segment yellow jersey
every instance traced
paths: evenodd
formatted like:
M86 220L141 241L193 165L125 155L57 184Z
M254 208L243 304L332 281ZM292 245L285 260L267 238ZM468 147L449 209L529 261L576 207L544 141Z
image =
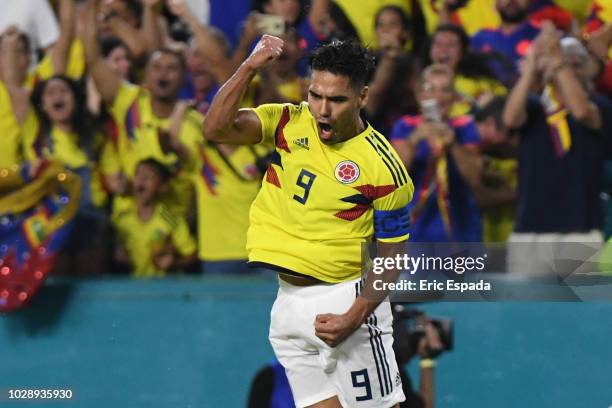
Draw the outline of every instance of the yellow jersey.
M167 195L169 207L183 214L187 213L192 198L191 177L188 171L184 171L179 159L174 153L164 154L159 142L159 131L168 129L170 125L169 119L155 116L152 110L150 93L145 88L123 82L109 110L115 121L117 134L112 137L117 140L117 150L122 171L131 180L134 176L137 165L140 161L149 158L154 158L169 168L174 175L170 183L169 193ZM179 138L193 155L197 150L197 146L203 138L202 127L203 116L191 108L187 113L180 130Z
M138 215L137 207L134 199L125 199L120 208L115 207L112 216L112 222L117 234L119 242L128 253L132 267L133 277L153 277L164 276L165 272L156 267L153 260L155 253L162 250L167 244L171 244L181 256L188 256L196 252L196 244L190 234L186 221L169 210L162 204L157 205L151 218L143 222Z
M89 158L87 152L80 147L79 136L74 132L67 132L53 125L50 129L42 129L38 118L33 109L29 110L22 128L23 136L23 144L24 154L26 161L32 161L44 158L60 160L67 167L74 169L78 169L89 165Z
M409 221L408 204L412 198L414 186L403 164L387 140L368 124L364 131L347 141L327 146L319 140L317 125L307 103L298 105L284 104L266 104L254 109L262 124L263 144L274 145L275 149L260 191L251 208L247 245L250 263L267 267L288 273L307 275L323 281L335 283L361 277L362 244L376 240L384 242L400 242L408 238Z
M197 197L198 219L198 233L199 259L206 261L239 260L247 258L246 243L246 236L249 224L249 209L260 188L261 177L255 164L258 158L264 156L266 152L260 150L258 146L239 146L229 154L224 151L215 143L205 142L200 145L196 160L196 168L194 172L194 181Z
M0 80L0 127L2 134L0 138L0 168L6 168L18 165L22 162L22 152L20 126L14 113L11 99L7 89L3 82Z

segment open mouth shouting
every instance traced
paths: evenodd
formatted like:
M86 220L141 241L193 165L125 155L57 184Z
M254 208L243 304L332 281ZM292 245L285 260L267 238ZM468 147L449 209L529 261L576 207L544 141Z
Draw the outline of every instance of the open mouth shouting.
M319 135L321 139L325 142L331 140L332 138L335 134L335 130L333 126L330 124L331 123L318 121L317 123L319 130Z

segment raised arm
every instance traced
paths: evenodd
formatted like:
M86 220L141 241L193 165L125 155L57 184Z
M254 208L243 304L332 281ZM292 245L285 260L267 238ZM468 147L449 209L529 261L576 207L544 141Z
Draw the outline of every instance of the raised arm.
M121 82L120 78L106 63L102 57L97 40L96 33L97 29L96 10L96 0L88 0L87 8L84 14L85 19L82 32L82 38L88 70L95 83L96 87L100 93L103 101L108 104L111 104L118 92Z
M548 63L546 67L545 76L552 82L553 86L560 94L564 105L570 112L574 118L585 126L592 129L601 129L602 122L599 110L595 104L589 99L587 91L574 71L566 61L560 46L560 36L550 24L550 27L546 26L547 31L546 36L547 42L546 53Z
M204 121L204 136L209 140L220 143L235 144L255 144L262 140L261 123L257 115L252 110L246 109L238 110L240 101L249 84L259 69L269 62L279 57L282 51L283 43L282 39L264 34L251 54L228 81L223 85L213 100Z
M527 113L526 108L528 97L530 90L537 78L536 58L533 48L522 63L521 68L521 74L519 79L510 92L507 98L502 115L502 119L505 126L511 129L516 129L522 126L525 122L527 118Z
M71 47L75 34L75 22L76 14L74 0L60 0L59 5L59 18L60 34L58 39L51 49L51 56L54 74L62 74L66 71Z
M20 33L14 25L5 30L0 39L0 61L1 77L8 92L11 101L13 112L19 124L24 122L29 106L29 93L21 84L21 77L19 73L18 55L20 52L27 53L27 49L19 50L20 37Z
M189 8L187 3L178 1L180 2L170 2L168 5L171 12L182 19L189 27L194 34L197 47L209 64L216 81L221 84L226 81L231 77L233 70L231 60L227 54L227 50L220 46L219 41L211 27L203 26Z
M164 39L163 32L160 21L159 0L142 0L143 6L143 16L142 27L139 34L141 35L146 44L146 53L147 55L160 48L164 45Z

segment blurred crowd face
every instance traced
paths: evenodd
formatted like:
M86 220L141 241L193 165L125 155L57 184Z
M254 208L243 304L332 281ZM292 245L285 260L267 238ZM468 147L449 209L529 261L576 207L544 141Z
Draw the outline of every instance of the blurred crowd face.
M452 76L440 73L433 73L426 76L423 80L419 94L419 101L423 101L432 99L436 100L438 109L442 117L446 119L448 118L452 106L455 101L456 97L455 91L453 85L453 78Z
M292 25L296 23L299 17L300 13L300 4L299 0L270 0L263 6L263 11L267 14L271 14L280 16L284 19L286 23Z
M25 40L21 39L18 43L16 52L17 66L18 73L20 77L18 78L20 83L24 82L26 78L29 68L31 60L29 49L27 44ZM2 38L0 35L0 51L2 48ZM2 63L1 52L0 55L0 67L2 67ZM1 69L0 74L1 76Z
M75 96L70 86L64 80L57 78L53 78L46 83L42 95L42 110L49 118L53 124L64 124L69 123L75 109Z
M172 101L176 98L183 81L184 74L182 65L177 56L169 52L155 51L152 55L147 66L145 78L145 83L150 92L153 97L161 100Z
M496 8L499 13L501 18L503 22L512 23L519 23L523 21L527 18L531 0L496 0Z
M132 63L127 48L124 46L117 46L110 52L106 58L106 62L114 72L120 75L123 80L128 80L131 68Z
M200 51L193 47L188 54L187 59L187 66L189 70L194 88L199 92L207 92L212 88L215 83L215 80L212 74L208 68L208 64Z
M448 66L455 71L462 56L461 44L461 40L455 33L448 31L440 31L433 37L430 52L430 57L433 63L440 63Z
M359 120L359 112L365 105L367 101L367 86L358 91L351 83L349 77L316 70L313 73L308 95L309 108L316 121L320 138L322 142L329 145L345 141L357 134L357 124Z
M402 47L406 42L408 40L409 34L407 30L403 25L401 16L395 11L391 9L387 9L379 13L375 26L375 30L379 46L384 48L390 44L396 45Z
M142 205L149 205L155 202L158 195L162 192L164 185L163 179L155 167L146 163L140 163L136 170L133 182L134 195L137 201Z

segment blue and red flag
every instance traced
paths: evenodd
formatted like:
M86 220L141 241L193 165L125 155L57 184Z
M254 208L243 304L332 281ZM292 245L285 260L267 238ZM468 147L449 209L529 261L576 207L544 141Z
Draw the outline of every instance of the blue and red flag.
M30 300L42 284L53 267L58 254L64 246L72 227L72 221L77 210L81 191L81 182L79 177L66 170L61 163L44 161L33 166L26 164L9 169L0 169L0 190L3 194L0 200L0 312L10 312L21 308Z

